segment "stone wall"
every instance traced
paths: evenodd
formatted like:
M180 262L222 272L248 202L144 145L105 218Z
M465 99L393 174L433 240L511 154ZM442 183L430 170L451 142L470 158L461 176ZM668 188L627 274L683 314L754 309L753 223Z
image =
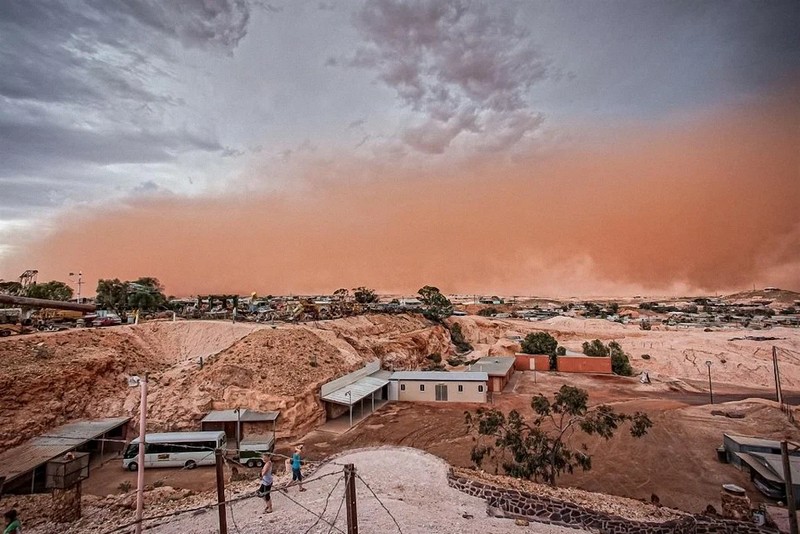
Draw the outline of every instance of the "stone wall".
M757 526L753 523L699 516L688 515L682 518L663 522L636 521L595 511L572 503L513 489L503 488L482 482L455 475L451 469L448 477L450 486L470 495L485 499L489 507L501 511L504 516L514 518L575 528L580 528L601 534L777 534L776 530Z

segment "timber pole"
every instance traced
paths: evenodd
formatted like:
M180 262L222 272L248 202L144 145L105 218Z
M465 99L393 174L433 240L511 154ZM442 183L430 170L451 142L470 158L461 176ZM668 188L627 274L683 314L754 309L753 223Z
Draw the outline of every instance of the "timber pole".
M142 523L144 500L144 476L145 460L146 438L147 400L147 374L145 373L143 378L140 382L141 393L140 398L140 420L137 477L137 497L135 534L141 534L142 530Z
M798 526L796 505L792 479L790 458L788 452L788 445L786 441L781 441L781 452L785 485L786 497L788 512L790 534L798 534Z
M225 505L224 480L224 474L223 465L224 461L221 449L217 448L215 451L216 475L216 480L219 520L219 530L220 534L227 534L227 525Z
M347 525L347 534L358 534L358 525L356 499L355 476L356 470L353 464L346 464L344 468L345 480L345 494Z

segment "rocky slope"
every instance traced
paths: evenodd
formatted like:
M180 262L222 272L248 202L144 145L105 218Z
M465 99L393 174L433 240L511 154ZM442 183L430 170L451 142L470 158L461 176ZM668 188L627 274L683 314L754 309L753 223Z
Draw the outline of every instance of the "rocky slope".
M380 358L385 368L416 369L430 352L451 353L448 330L415 316L370 315L338 320L275 327L208 321L151 322L135 326L78 330L0 339L0 406L0 449L11 447L63 423L76 419L132 415L138 414L139 389L127 387L128 375L149 373L149 426L153 430L193 429L209 410L246 406L256 410L281 410L280 435L290 436L303 434L324 418L323 407L318 398L320 384L359 368L372 359Z

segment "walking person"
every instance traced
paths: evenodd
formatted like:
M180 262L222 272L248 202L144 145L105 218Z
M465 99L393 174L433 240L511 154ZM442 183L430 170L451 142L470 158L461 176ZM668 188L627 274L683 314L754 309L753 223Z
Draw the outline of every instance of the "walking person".
M11 509L4 514L5 522L6 524L4 529L3 534L22 534L21 523L19 520L17 512L15 509Z
M303 478L301 469L302 461L301 455L303 447L302 444L295 447L295 451L293 455L291 460L292 476L292 481L298 483L300 492L306 491L302 484L302 480Z
M273 482L273 472L272 474L273 465L271 455L265 453L262 457L264 464L261 470L261 476L260 481L261 485L259 489L258 494L264 498L265 502L265 513L272 513L273 511L272 507L271 494L270 496Z

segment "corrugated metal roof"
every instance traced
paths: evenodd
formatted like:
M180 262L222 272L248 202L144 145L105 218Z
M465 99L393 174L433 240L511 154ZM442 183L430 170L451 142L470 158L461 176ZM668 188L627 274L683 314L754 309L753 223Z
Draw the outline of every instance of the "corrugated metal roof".
M741 445L774 449L780 449L780 442L775 440L736 435L724 433L723 435L727 437L736 443Z
M750 452L752 453L734 453L765 478L769 481L784 484L783 467L781 455L777 454ZM793 484L796 485L800 484L800 458L790 456L790 466Z
M392 373L391 380L437 381L479 381L484 382L488 381L488 374L485 372L455 372L433 371L400 371Z
M389 383L389 380L372 375L363 377L352 383L327 394L322 396L322 400L348 406L356 403Z
M241 412L239 421L244 422L272 422L278 419L280 412L276 411L261 412L244 408ZM230 410L215 410L208 413L201 421L201 423L214 422L237 422L237 411L232 409Z
M44 436L34 438L19 446L6 451L0 454L0 476L5 476L7 482L29 472L37 467L74 449L128 422L131 418L110 418L70 423L51 430Z
M514 365L515 361L515 357L483 357L469 367L469 371L485 372L490 375L496 375L505 376Z

